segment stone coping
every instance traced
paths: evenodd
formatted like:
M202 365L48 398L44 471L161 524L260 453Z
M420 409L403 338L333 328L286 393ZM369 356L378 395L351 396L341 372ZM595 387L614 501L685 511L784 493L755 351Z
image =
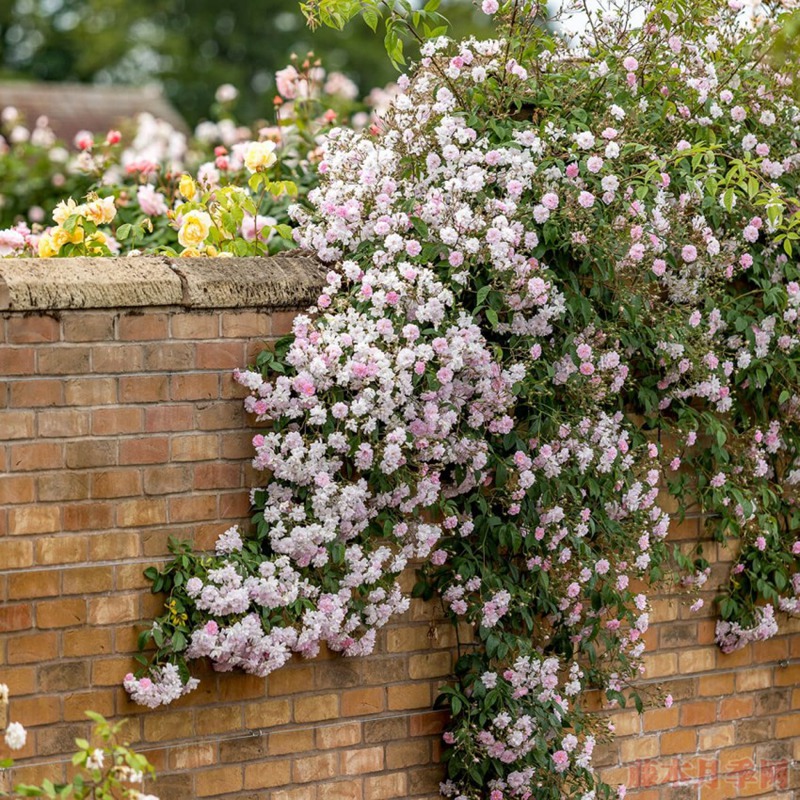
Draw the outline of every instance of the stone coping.
M273 309L300 309L315 302L323 284L326 268L310 255L298 253L287 253L270 257L220 258L174 258L151 256L108 258L98 257L51 259L0 259L0 311L41 311L71 309L126 308L149 306L179 306L196 309L258 307Z

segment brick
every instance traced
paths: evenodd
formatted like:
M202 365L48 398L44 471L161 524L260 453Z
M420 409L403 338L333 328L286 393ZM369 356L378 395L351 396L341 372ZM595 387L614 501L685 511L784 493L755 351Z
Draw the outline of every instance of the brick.
M198 369L223 370L232 370L246 363L245 345L240 342L216 342L214 343L198 343L196 347L196 365Z
M33 501L35 496L36 484L32 476L22 475L18 476L0 475L0 505L11 505L16 504L29 503Z
M169 440L165 437L160 437L146 436L148 437L121 440L119 444L119 465L162 464L167 462L169 458Z
M250 516L250 503L248 494L239 490L240 491L221 493L218 495L219 501L219 518L222 520L242 520Z
M86 560L87 546L86 537L81 537L72 533L65 536L55 537L49 537L37 540L35 544L35 556L38 563L43 565L73 563Z
M800 735L800 716L796 714L792 714L794 715L778 717L775 722L775 736L780 739Z
M141 476L138 470L103 470L103 471L91 473L91 496L95 498L106 498L127 497L139 495L142 489Z
M219 397L219 378L217 374L199 373L192 374L177 374L170 377L170 398L175 401L190 401L215 399Z
M314 734L312 730L308 729L291 731L271 733L269 736L269 753L272 755L278 755L304 753L313 750L314 744Z
M439 734L443 731L448 718L447 713L442 711L438 711L411 715L410 720L410 736L421 736L435 734Z
M290 706L288 700L266 700L255 703L248 703L245 708L245 724L248 729L261 728L285 724L290 721Z
M684 704L680 710L680 722L683 726L706 725L716 721L717 717L717 711L716 702L712 701L700 701Z
M73 504L65 506L63 514L63 530L68 531L98 530L113 528L114 516L114 506L110 504L94 502L82 504Z
M196 411L196 427L200 430L221 430L240 429L247 424L246 413L241 403L237 401L225 401L203 405L198 403Z
M90 377L69 378L64 383L65 404L72 406L86 406L109 405L117 402L117 379L109 377L94 378Z
M707 649L692 650L685 652L680 652L678 660L678 669L681 675L686 675L693 673L714 670L716 665L716 648L705 648Z
M71 469L79 469L95 467L109 466L117 464L118 454L118 442L114 440L84 440L77 442L66 443L66 466Z
M146 715L143 720L144 732L144 739L149 742L154 742L193 737L193 724L194 712L190 710L180 710L182 711L165 712L152 715Z
M291 780L291 762L287 760L277 760L272 759L259 763L245 766L244 785L246 789L254 789L271 788L288 784Z
M196 776L196 793L198 797L216 796L238 790L243 787L243 769L239 766L227 766L214 769L199 771Z
M19 535L56 532L61 530L61 506L35 505L28 506L12 508L9 513L8 531L12 535Z
M34 374L35 370L35 352L33 348L13 347L4 347L1 367L3 376L24 375L29 376Z
M192 488L193 476L191 466L166 466L164 467L152 467L144 472L144 493L150 495L155 495L185 492Z
M32 619L31 606L28 602L24 604L8 604L0 605L0 632L5 633L15 631L26 630L32 628Z
M704 676L699 679L698 686L698 695L705 696L732 695L734 691L735 676L733 673L725 674L717 674L710 676Z
M8 579L8 599L13 600L58 596L60 590L61 581L59 571L39 570L11 573Z
M203 736L241 730L243 716L241 706L233 705L229 706L212 708L206 713L199 715L196 721L196 736Z
M187 342L160 342L156 344L149 344L144 346L144 370L162 372L183 371L194 366L195 362L195 345Z
M77 594L85 595L110 591L113 586L113 567L102 567L93 565L61 570L62 576L62 590L64 595Z
M736 674L736 688L737 692L744 692L769 688L772 682L772 671L770 668L747 669Z
M720 705L719 719L723 720L740 719L750 717L753 713L754 705L754 701L752 697L726 697L721 700Z
M360 781L356 780L346 780L319 785L317 792L318 800L362 800L362 786Z
M115 319L112 313L92 314L81 311L76 313L65 312L62 316L63 337L65 341L79 342L96 341L108 341L114 339L114 327Z
M143 431L143 409L129 406L116 406L118 407L96 409L92 411L91 419L92 425L92 433L96 436L106 436L138 433Z
M88 435L90 428L90 414L88 410L72 408L64 409L41 409L36 412L37 424L37 435L41 437L55 438L78 437Z
M338 755L334 753L327 753L308 757L295 759L292 765L292 777L294 782L303 783L322 780L335 777L338 771Z
M0 411L0 440L27 439L35 437L35 413L32 411Z
M38 670L38 679L40 690L47 692L49 691L62 692L71 691L86 687L89 683L89 665L85 660L42 665Z
M33 543L25 540L6 540L0 539L0 563L7 569L15 569L28 567L33 564Z
M142 371L144 364L144 355L143 348L138 345L131 345L112 344L93 347L91 351L92 370L95 374L118 373L134 373Z
M108 597L90 598L89 603L89 622L93 625L104 625L116 623L133 621L138 619L138 594L118 595Z
M166 522L166 505L164 499L134 499L120 502L117 507L117 524L121 527L135 527L162 524Z
M283 336L292 332L292 324L297 312L289 311L279 311L271 313L271 336L276 337Z
M367 688L343 692L341 696L341 715L345 717L352 716L360 716L378 713L385 709L385 690L381 688Z
M36 354L37 368L37 373L44 375L82 375L90 372L90 351L89 347L71 346L66 345L55 347L39 349Z
M169 319L168 315L164 313L143 312L145 313L132 312L120 316L118 323L119 339L125 341L148 341L168 338Z
M364 734L364 741L368 743L381 742L404 739L408 737L408 718L403 716L372 720L365 720L363 724Z
M409 771L409 794L413 796L419 794L426 794L430 796L435 796L439 790L439 786L443 776L442 768L438 766L433 767L422 767Z
M678 724L679 709L676 705L668 709L662 708L650 709L646 710L643 716L643 721L644 731L648 732L658 730L666 730L676 728Z
M65 387L61 380L45 379L36 379L34 380L17 380L10 384L9 388L10 392L9 405L16 408L54 406L64 404Z
M89 495L90 475L82 472L75 472L61 471L42 474L37 477L37 483L38 497L40 501L62 501L69 500L73 501L87 499Z
M9 449L10 465L11 471L27 471L51 469L60 469L63 465L61 446L50 443L35 443L31 444L21 444L11 445Z
M13 710L15 718L22 719L26 727L45 725L60 722L61 712L60 697L56 695L39 696L28 698L13 698Z
M58 652L58 638L55 632L40 633L17 635L8 643L8 663L13 664L38 663L53 657L53 654Z
M431 757L431 749L429 740L390 742L386 744L386 768L390 770L430 763Z
M36 626L40 629L74 627L86 623L86 601L81 598L61 598L57 600L36 603Z
M188 770L211 765L215 763L216 759L215 746L210 743L193 742L189 744L176 746L170 750L170 768L178 770Z
M699 735L699 750L702 751L714 750L725 747L732 746L735 742L735 729L733 724L728 724L709 728L701 729Z
M134 663L129 655L125 657L117 657L99 658L91 660L91 682L92 686L109 686L118 687L124 677L128 672L133 671Z
M7 338L9 343L35 343L56 342L60 340L61 328L59 320L53 316L39 315L29 316L12 316L7 319Z
M114 704L115 698L113 690L94 690L90 692L79 693L70 695L64 698L64 721L82 721L86 719L85 713L88 708L109 718L114 715Z
M651 679L675 675L677 671L678 659L676 653L653 653L644 655L644 661L646 669L645 673L646 677Z
M241 477L241 468L240 464L218 463L206 463L198 464L194 469L193 488L197 490L232 488L240 488L251 483L244 484Z
M335 694L326 694L307 697L299 697L294 700L294 721L298 723L320 721L330 719L334 719L339 716L339 696Z
M207 495L195 494L188 497L173 497L169 499L169 518L171 522L187 522L201 520L213 520L218 519L217 495Z
M262 312L255 312L249 311L239 312L227 311L221 315L222 331L222 336L226 338L268 337L271 332L270 316Z
M391 710L402 710L424 708L430 707L431 703L431 688L429 684L420 682L387 687L388 699L388 708Z
M393 798L404 798L408 797L407 775L404 773L394 773L375 776L369 776L364 779L364 800L390 800Z
M219 338L220 319L219 312L204 313L186 311L173 315L170 320L170 333L172 338L179 339L212 339Z
M119 378L119 401L125 403L150 403L166 401L169 397L169 377L164 375L152 376L124 376Z
M409 677L414 680L424 678L442 677L450 674L451 670L451 654L447 651L435 652L420 655L412 655L409 659Z
M361 728L361 724L357 722L343 723L318 727L316 731L316 747L321 750L344 747L349 747L361 743L362 735Z
M166 405L145 409L145 428L146 432L180 431L191 430L194 424L193 405Z
M101 629L82 628L74 630L65 630L62 635L63 651L64 658L89 657L96 658L103 655L108 655L113 651L112 642L112 632L108 629ZM84 706L83 710L90 708L94 709L94 706Z
M200 434L196 435L184 435L171 437L171 461L203 461L217 459L219 452L219 441L217 436L212 434Z

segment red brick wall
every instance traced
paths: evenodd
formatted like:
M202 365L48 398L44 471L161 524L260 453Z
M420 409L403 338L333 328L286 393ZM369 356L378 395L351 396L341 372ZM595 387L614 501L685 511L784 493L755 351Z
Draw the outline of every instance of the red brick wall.
M158 767L157 793L163 800L210 797L244 800L369 800L435 797L442 770L437 764L442 715L430 710L438 685L450 674L455 634L433 605L414 601L410 611L381 635L375 655L361 660L324 656L311 661L297 660L264 680L240 674L218 675L199 663L200 690L165 709L150 711L130 704L119 683L132 666L138 625L160 610L160 599L149 594L141 570L165 557L168 536L187 538L207 549L225 527L248 518L247 489L261 478L249 468L252 430L241 406L242 391L229 376L233 368L247 364L265 341L287 332L293 311L183 305L47 310L15 309L13 292L0 327L0 531L0 680L12 689L10 716L30 726L30 738L12 778L21 782L63 776L74 736L87 734L86 709L129 719L127 735ZM619 740L597 751L607 779L627 782L637 800L710 799L753 796L789 800L798 781L793 759L800 758L800 637L789 634L726 657L713 646L713 593L728 567L720 560L708 585L706 610L694 616L676 592L655 598L645 685L675 697L672 709L612 712ZM698 520L677 525L671 536L687 546L700 536Z

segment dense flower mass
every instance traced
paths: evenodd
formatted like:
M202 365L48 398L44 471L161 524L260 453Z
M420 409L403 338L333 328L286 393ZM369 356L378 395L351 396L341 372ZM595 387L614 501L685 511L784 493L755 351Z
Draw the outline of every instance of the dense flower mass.
M315 175L290 210L296 244L316 254L329 270L316 306L295 319L292 335L234 376L249 392L246 409L271 425L254 436L254 466L270 476L251 496L257 526L252 536L231 528L220 537L214 554L196 555L183 545L163 571L148 570L155 589L170 592L166 612L141 639L157 648L152 673L124 681L133 698L149 706L170 702L193 687L185 661L208 656L216 668L268 675L297 653L312 657L324 646L351 656L371 653L380 627L409 606L397 578L413 562L423 564L417 595L439 594L454 621L471 623L475 639L460 653L454 682L442 690L453 719L445 736L448 775L441 792L458 800L609 797L592 766L593 749L610 732L586 708L586 689L600 688L609 704L642 703L631 687L639 673L651 615L640 581L658 580L665 570L668 501L700 506L718 539L738 538L738 560L721 597L717 640L725 653L777 633L779 613L800 614L800 514L795 506L800 476L800 271L797 266L800 111L792 94L793 69L778 70L766 57L775 17L745 18L737 2L648 6L642 28L628 30L629 14L600 14L579 49L569 49L546 27L533 23L540 8L522 0L481 4L500 26L496 40L431 38L378 124L362 130L332 128L314 152ZM245 208L235 190L217 189L211 171L180 183L178 242L189 251L226 248L213 209ZM267 187L275 149L260 140L229 155L252 174L251 193ZM74 236L76 217L100 225L113 210L97 197L56 211L60 235ZM301 105L313 95L313 74L291 67L278 76L282 98ZM677 553L689 587L701 591L711 572L702 558ZM237 223L255 239L271 224L255 206ZM167 200L144 181L138 203L160 210ZM14 249L24 229L5 231L0 246Z

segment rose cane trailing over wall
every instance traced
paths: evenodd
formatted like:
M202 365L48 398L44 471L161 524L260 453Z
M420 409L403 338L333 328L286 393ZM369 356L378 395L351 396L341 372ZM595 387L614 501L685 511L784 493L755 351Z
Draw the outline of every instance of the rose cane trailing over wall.
M255 534L224 533L213 555L195 555L183 546L162 573L151 571L155 591L169 590L168 610L143 637L158 648L149 677L125 679L134 700L156 707L193 688L185 661L208 655L218 669L266 675L298 652L312 657L322 644L351 656L372 651L378 627L409 605L396 580L411 559L426 559L418 594L439 594L454 620L472 623L476 640L464 649L443 699L453 715L447 734L445 796L463 798L593 798L613 793L592 772L592 749L608 731L587 709L586 690L599 686L610 703L624 704L640 668L649 603L634 587L662 576L668 519L658 500L663 483L683 506L696 499L720 538L738 536L742 553L722 598L718 640L726 651L776 632L775 612L800 609L797 528L800 277L793 249L800 227L796 196L800 113L790 93L794 67L779 75L765 60L772 22L741 17L736 5L664 3L647 9L643 28L626 31L623 14L594 19L582 50L569 50L541 26L536 5L485 0L483 10L497 17L500 38L490 41L431 39L378 131L335 130L325 140L320 184L294 212L296 241L331 266L315 311L296 317L293 334L236 379L251 390L246 408L273 427L255 437L255 465L271 475L265 488L254 489ZM683 557L697 586L707 578L706 564Z

